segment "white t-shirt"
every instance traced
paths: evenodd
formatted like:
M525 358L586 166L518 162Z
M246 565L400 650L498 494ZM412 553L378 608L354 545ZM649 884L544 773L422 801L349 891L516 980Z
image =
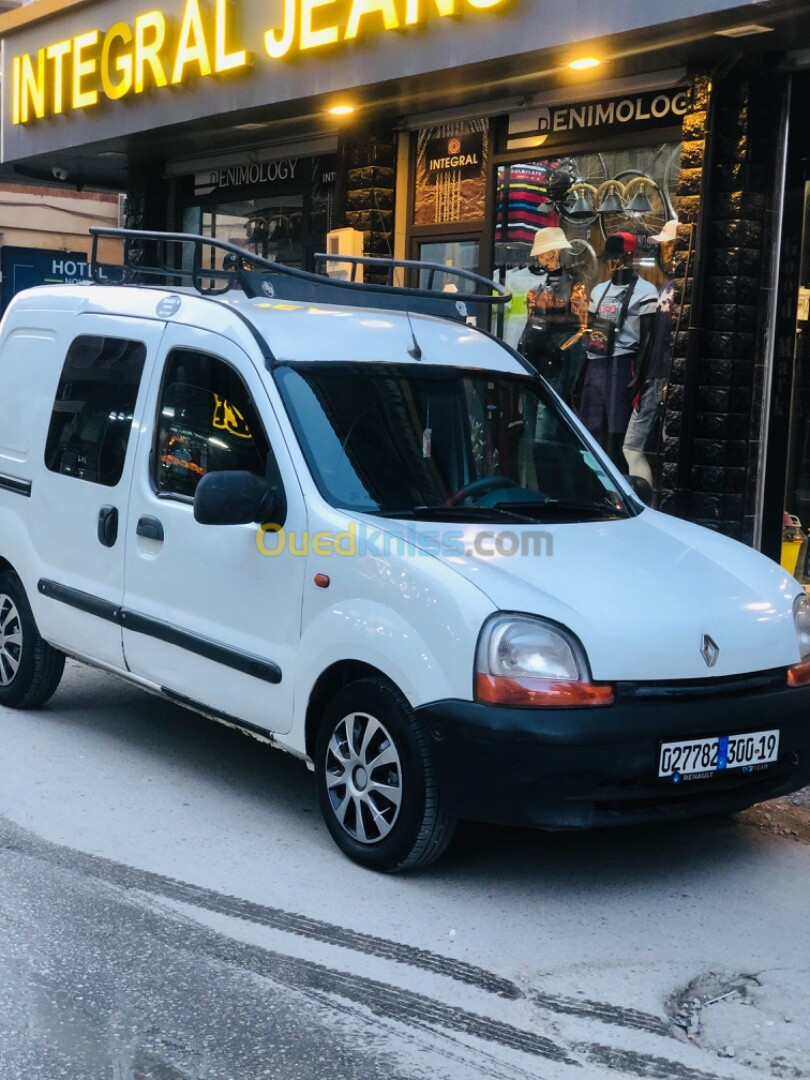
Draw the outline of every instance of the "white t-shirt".
M625 320L621 327L617 329L614 342L614 355L621 355L637 351L640 339L640 320L643 315L655 314L658 309L659 294L654 285L639 276L636 280ZM592 290L589 306L590 313L618 324L622 309L622 305L629 285L615 285L611 282L600 283Z
M537 287L542 278L528 267L507 270L505 277L505 286L512 294L512 300L506 305L504 321L504 341L516 349L527 320L527 304L526 299L528 291Z

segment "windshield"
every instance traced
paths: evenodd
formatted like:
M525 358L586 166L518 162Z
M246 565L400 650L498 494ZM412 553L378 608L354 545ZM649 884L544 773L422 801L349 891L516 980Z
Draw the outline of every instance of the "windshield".
M627 504L609 476L561 412L539 379L454 368L430 368L414 365L307 364L279 366L276 377L307 461L321 493L335 507L392 517L461 520L598 520L629 516Z

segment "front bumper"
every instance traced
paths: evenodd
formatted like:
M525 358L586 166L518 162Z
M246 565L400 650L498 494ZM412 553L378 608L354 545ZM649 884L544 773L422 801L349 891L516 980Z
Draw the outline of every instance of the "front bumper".
M618 684L615 704L604 707L553 709L524 709L447 700L420 707L415 713L430 734L443 806L457 817L494 823L569 829L660 821L720 812L733 812L810 784L810 688L787 689L783 670L741 678L677 684ZM659 743L665 741L745 733L775 728L781 730L778 760L761 771L728 770L700 780L658 780Z

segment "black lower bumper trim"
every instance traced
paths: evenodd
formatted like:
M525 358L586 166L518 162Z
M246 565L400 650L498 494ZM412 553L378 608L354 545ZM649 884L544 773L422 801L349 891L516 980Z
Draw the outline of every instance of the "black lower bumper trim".
M440 701L415 710L431 736L443 803L455 816L488 822L565 829L640 823L737 810L810 784L810 688L784 688L700 699L672 696L662 699L637 698L608 707L573 709L520 709L456 701ZM658 780L658 763L660 742L776 729L780 730L779 760L764 768L724 770L704 779Z

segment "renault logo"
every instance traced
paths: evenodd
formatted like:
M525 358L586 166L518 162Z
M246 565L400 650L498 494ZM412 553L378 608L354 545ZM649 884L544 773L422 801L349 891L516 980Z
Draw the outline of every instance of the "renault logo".
M716 664L719 657L719 647L709 635L704 634L702 640L701 653L708 667L713 668Z

